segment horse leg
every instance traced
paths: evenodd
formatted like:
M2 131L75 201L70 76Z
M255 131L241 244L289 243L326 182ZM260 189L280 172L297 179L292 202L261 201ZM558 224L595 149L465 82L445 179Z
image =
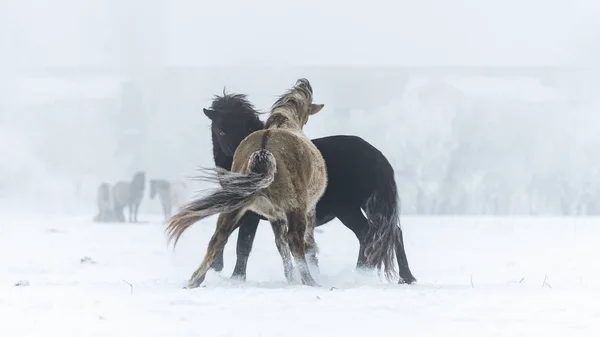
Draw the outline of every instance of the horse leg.
M314 229L316 225L316 212L317 211L313 210L308 213L307 218L307 226L306 231L304 237L308 259L309 264L312 265L316 272L316 273L320 273L319 268L317 255L318 251L318 247L315 240L314 235Z
M137 206L136 208L137 204L135 201L131 206L131 222L134 223L136 222L136 215L135 217Z
M358 269L363 269L367 268L367 264L366 260L365 251L366 241L369 229L368 221L362 213L360 208L353 208L346 212L337 215L340 221L355 234L359 242L359 252L356 267Z
M255 238L260 217L256 213L248 212L241 218L239 226L236 250L237 259L231 278L246 281L247 262L252 249L253 242ZM223 257L221 253L221 259Z
M170 213L168 207L166 203L163 203L163 213L166 221L170 216Z
M134 222L137 223L138 223L138 216L139 208L141 201L137 200L139 201L136 201L135 205L134 214Z
M273 231L275 239L276 246L279 252L283 262L284 270L284 274L288 283L293 283L293 274L294 268L291 257L290 246L286 237L286 227L289 232L289 223L285 226L288 221L284 218L283 218L270 221Z
M133 203L132 208L132 222L137 223L137 213L138 205L137 201Z
M234 229L238 228L238 236L236 250L237 259L231 279L237 279L242 281L246 281L246 275L247 263L252 247L260 217L255 214L257 213L247 212L236 225ZM224 252L222 249L217 255L211 267L211 268L218 272L222 271L224 264Z
M210 266L210 269L212 269L218 272L221 272L224 266L224 249L223 249L218 252L217 253L213 262ZM219 225L217 222L217 229ZM235 226L232 231L235 230Z
M403 285L404 283L408 284L415 283L416 279L410 270L404 247L403 236L402 230L399 227L397 233L398 237L395 243L395 248L396 256L399 268L399 273L400 279L398 283Z
M129 213L128 221L131 223L132 222L133 208L133 203L130 202L128 205L128 209Z
M115 207L115 209L116 217L118 222L125 222L124 207L125 206L119 205Z
M172 206L171 202L169 200L165 205L165 214L167 218L171 216Z
M235 225L239 220L245 211L246 210L237 210L229 213L221 213L218 218L217 227L214 234L209 242L206 254L200 266L192 275L188 283L188 288L195 288L201 285L205 278L207 272L210 266L213 262L218 252L222 251L229 237L233 230Z
M287 235L290 246L291 253L298 268L300 273L302 284L312 286L316 286L316 283L310 272L306 258L305 234L307 229L307 214L294 210L287 213L288 225L288 231Z
M138 219L139 207L141 203L141 199L139 200L137 200L135 204L134 215L134 222L137 223L138 223Z

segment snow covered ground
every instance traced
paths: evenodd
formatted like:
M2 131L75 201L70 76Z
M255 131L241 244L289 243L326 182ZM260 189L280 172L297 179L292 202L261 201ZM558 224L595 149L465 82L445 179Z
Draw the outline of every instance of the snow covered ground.
M222 275L210 271L203 288L188 290L181 288L201 261L216 221L214 217L196 225L185 233L175 251L167 246L160 218L141 214L139 218L150 222L137 224L96 224L83 217L0 216L0 337L25 336L141 336L145 337L212 336L411 336L504 336L600 336L600 267L596 260L600 254L599 218L547 218L403 217L403 224L409 261L418 282L413 285L390 284L374 276L354 273L358 244L352 233L336 220L320 229L317 238L321 251L320 289L285 284L281 262L273 241L270 226L262 222L250 257L247 283L228 281L235 259L235 232L225 250L225 269ZM21 280L29 281L29 286L14 286Z

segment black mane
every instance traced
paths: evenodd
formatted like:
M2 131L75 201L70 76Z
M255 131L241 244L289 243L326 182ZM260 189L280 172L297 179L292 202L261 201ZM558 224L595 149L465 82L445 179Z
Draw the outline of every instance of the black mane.
M256 110L254 106L247 98L247 94L227 94L224 88L223 96L213 95L213 100L211 104L210 109L215 111L222 115L239 114L244 114L250 116L255 116L258 120L258 115L266 113L261 111Z
M258 130L264 129L264 122L259 119L259 115L265 113L257 110L251 102L247 99L247 95L243 94L227 94L224 89L222 96L214 95L210 108L221 118L213 120L212 125L220 125L232 123L243 125L245 127L244 131L240 131L236 134L228 135L230 139L238 137L236 147L242 139L251 133ZM211 134L213 146L213 156L216 166L230 170L232 163L232 156L228 156L223 150L220 145L213 127L211 127Z

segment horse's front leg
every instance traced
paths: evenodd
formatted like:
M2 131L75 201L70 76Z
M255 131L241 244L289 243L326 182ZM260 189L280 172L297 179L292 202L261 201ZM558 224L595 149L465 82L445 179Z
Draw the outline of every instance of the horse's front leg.
M131 202L128 206L128 211L129 213L128 220L131 224L133 221L133 207L134 207L132 203Z
M224 267L224 250L220 250L217 254L210 268L220 273ZM241 220L236 223L233 230L241 226L242 228L245 221L246 215L250 213L246 213ZM239 248L241 231L238 234L238 262L236 262L236 268L238 268L240 258L239 256L240 252ZM245 262L244 264L243 272L244 272L243 278L245 281ZM234 269L234 275L232 275L232 278L236 278L234 276L236 273L236 269ZM247 257L246 259L243 261L247 261Z
M247 267L247 263L250 255L257 230L258 224L260 222L260 218L256 213L248 212L242 217L239 223L239 227L236 251L237 259L231 278L237 279L245 281L246 279Z
M168 218L171 216L172 207L172 203L169 201L170 202L166 202L163 207L164 207L164 209L165 217Z
M169 213L167 209L167 205L164 203L162 203L163 213L165 220L165 221L169 219Z
M134 212L135 220L134 220L137 224L138 222L138 220L139 208L141 204L141 199L136 203L135 210L135 214Z

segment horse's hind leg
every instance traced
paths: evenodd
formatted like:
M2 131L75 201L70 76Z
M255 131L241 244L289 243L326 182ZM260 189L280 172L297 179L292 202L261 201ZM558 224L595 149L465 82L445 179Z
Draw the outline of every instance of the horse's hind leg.
M241 209L228 213L221 213L218 218L217 227L208 245L207 252L200 266L193 274L188 282L188 288L195 288L201 285L210 266L213 262L218 252L222 251L229 237L233 230L235 225L239 220L245 211L246 210Z
M256 213L261 215L268 219L272 227L275 239L276 246L281 256L284 268L284 274L288 282L293 282L293 272L294 268L292 261L289 242L286 235L289 231L289 223L285 213L278 207L274 205L267 197L260 196L255 199L254 206L250 209Z
M270 220L272 227L275 239L276 246L279 252L283 262L284 270L284 274L288 282L291 283L293 282L293 274L294 268L291 257L290 246L286 237L287 232L286 227L289 231L289 224L287 220L283 217L278 219Z
M307 214L294 210L287 213L288 225L288 232L287 234L290 245L291 252L298 267L303 285L315 286L317 285L310 272L306 259L305 235L307 228Z
M397 235L397 239L395 243L395 249L397 260L399 266L399 270L400 278L398 283L401 284L405 283L410 284L417 281L413 275L409 267L407 258L404 247L403 236L402 230L398 227Z
M359 242L359 252L356 267L358 269L368 269L368 265L366 260L365 251L366 243L368 235L369 227L368 221L362 213L360 208L353 208L349 211L342 213L336 215L342 223L348 228L353 231L357 238Z
M316 272L319 273L318 259L317 257L318 251L318 247L315 240L314 235L314 229L316 225L316 213L314 209L308 213L307 218L307 225L306 231L304 237L306 247L306 251L308 258L308 263L314 267Z

